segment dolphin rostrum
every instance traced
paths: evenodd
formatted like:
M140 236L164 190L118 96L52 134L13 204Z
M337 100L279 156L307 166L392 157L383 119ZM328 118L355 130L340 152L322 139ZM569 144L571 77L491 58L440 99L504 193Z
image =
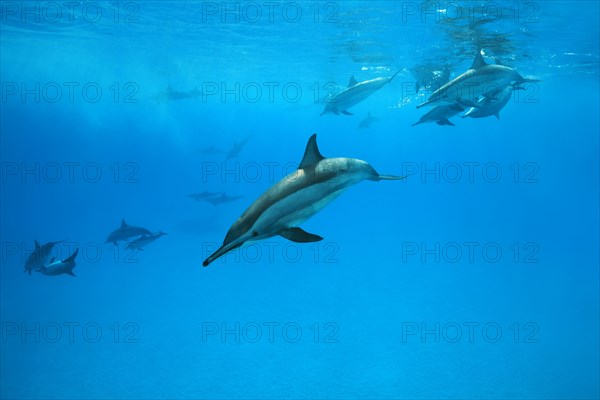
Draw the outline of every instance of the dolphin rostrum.
M323 237L303 231L298 226L322 209L352 185L367 179L375 181L404 179L405 177L381 175L367 162L351 158L324 158L317 147L316 134L313 134L308 141L303 158L297 170L282 179L263 194L233 223L224 240L223 245L203 262L203 266L207 266L216 259L250 241L256 241L279 235L289 240L300 243L321 241Z
M159 230L159 232L148 235L144 235L128 243L125 249L139 250L143 250L144 247L149 244L161 237L162 236L167 234Z
M35 239L35 250L30 254L25 263L24 270L30 274L32 270L35 270L40 267L45 265L49 258L51 252L54 246L65 241L65 240L58 241L54 242L49 242L41 245Z
M452 104L445 104L436 106L421 117L418 122L411 125L414 126L424 123L429 122L434 122L439 125L443 125L456 126L448 119L465 110L460 104L454 103Z
M338 115L341 113L347 115L354 115L346 110L361 102L393 80L396 75L401 71L399 70L390 77L380 77L365 81L357 82L353 76L350 79L348 87L328 100L324 110L321 114L332 113Z
M78 253L78 249L76 249L74 253L69 257L61 261L52 261L49 265L39 267L37 270L38 271L45 275L54 276L64 274L75 276L73 272L75 265L75 259Z
M507 66L487 64L484 60L481 51L478 52L472 65L469 70L444 85L433 93L426 102L416 106L420 108L427 105L432 105L440 103L457 103L464 106L479 108L476 103L481 96L485 96L509 85L516 85L527 82L539 82L535 79L524 78L515 70Z
M124 219L122 219L121 226L117 229L110 233L110 234L104 243L112 243L117 246L118 241L124 241L136 236L140 236L145 234L150 235L153 233L148 230L142 227L132 226L127 224Z

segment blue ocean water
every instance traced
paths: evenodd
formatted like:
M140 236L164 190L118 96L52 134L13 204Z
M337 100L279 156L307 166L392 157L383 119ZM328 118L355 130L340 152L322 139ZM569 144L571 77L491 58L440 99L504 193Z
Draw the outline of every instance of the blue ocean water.
M308 398L472 399L598 399L599 385L599 6L597 1L512 1L134 2L1 2L1 231L0 308L1 314L0 395L1 399ZM324 241L296 244L278 236L243 246L205 268L201 262L221 244L230 226L259 195L295 169L313 132L324 157L352 157L368 161L380 174L407 175L403 181L359 182L301 227L324 237ZM429 123L411 127L428 110L416 109L432 92L423 87L417 94L412 69L452 67L451 79L466 71L480 49L488 63L506 65L537 81L515 91L499 118L452 118L453 127ZM345 88L351 75L359 82L399 72L395 79L349 110L354 116L323 114L324 101ZM73 276L22 271L35 242L59 241L48 258L64 259L79 249ZM166 234L141 250L127 249L127 241L104 243L122 221ZM188 196L206 191L232 197L218 205ZM358 128L369 112L376 118L369 128Z

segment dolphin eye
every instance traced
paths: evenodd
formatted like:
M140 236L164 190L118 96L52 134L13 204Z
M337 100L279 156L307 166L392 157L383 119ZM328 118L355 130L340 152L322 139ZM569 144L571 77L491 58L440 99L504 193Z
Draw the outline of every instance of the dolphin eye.
M259 235L258 232L254 231L253 230L252 235L253 237L257 237Z

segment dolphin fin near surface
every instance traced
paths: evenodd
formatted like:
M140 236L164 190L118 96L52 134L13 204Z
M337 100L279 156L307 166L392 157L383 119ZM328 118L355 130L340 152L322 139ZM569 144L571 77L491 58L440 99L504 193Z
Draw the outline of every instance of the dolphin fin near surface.
M303 169L315 165L326 157L322 156L318 148L316 140L316 133L309 138L305 151L304 155L298 169Z
M480 49L475 57L475 58L472 65L471 65L470 69L477 69L482 67L488 65L483 58L481 51Z
M315 242L323 240L321 236L309 233L298 227L293 227L280 231L279 235L289 240L294 242L301 243Z
M357 83L356 79L353 77L355 76L351 76L349 81L348 86L349 87L355 86Z

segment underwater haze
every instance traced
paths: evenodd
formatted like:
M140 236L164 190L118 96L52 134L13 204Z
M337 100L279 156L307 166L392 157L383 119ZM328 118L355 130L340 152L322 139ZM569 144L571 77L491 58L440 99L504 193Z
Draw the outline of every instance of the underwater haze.
M155 1L1 2L0 49L1 264L0 273L0 399L596 399L600 398L599 153L599 3L595 1ZM238 246L204 267L203 263L224 243ZM299 187L293 177L316 177L307 187ZM256 199L276 184L275 197ZM237 220L254 203L246 219Z

